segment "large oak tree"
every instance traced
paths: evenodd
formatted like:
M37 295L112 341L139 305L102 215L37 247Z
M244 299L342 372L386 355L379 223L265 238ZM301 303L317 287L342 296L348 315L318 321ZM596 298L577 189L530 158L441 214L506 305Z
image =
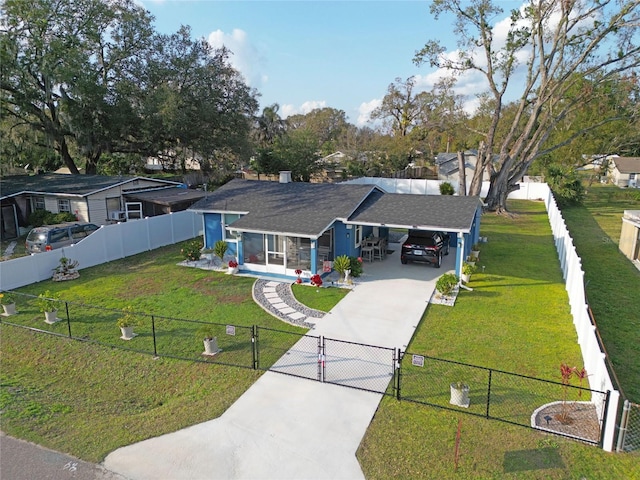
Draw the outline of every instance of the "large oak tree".
M449 71L453 76L474 72L484 77L493 110L479 146L478 162L470 187L472 194L479 194L483 170L492 169L490 189L485 201L489 210L505 211L507 194L519 188L517 184L535 159L550 152L583 133L628 116L628 111L620 109L580 126L569 138L558 144L549 141L553 131L569 116L582 109L593 100L592 90L586 89L579 95L570 94L586 79L596 86L640 66L640 0L533 0L512 11L505 32L501 31L502 9L492 0L434 0L430 10L437 18L442 14L452 15L455 20L454 32L458 41L458 51L449 52L437 41L428 42L415 56L414 61L419 64L426 62ZM508 87L518 93L512 114L504 116ZM494 153L499 158L494 165Z

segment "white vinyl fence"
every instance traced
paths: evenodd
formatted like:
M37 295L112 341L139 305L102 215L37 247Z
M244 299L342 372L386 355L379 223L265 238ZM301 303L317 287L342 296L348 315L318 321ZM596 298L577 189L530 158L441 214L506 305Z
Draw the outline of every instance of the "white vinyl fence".
M450 180L403 179L397 178L363 177L343 182L354 184L370 184L379 186L388 193L419 194L424 195L440 195L439 185L446 182L451 184L456 192L458 191L458 182ZM549 189L546 184L535 182L519 182L520 190L510 193L509 198L516 199L543 200L547 197ZM489 182L483 182L480 195L481 197L485 197L488 193L489 187ZM469 187L467 184L467 192Z
M584 366L588 374L590 389L610 392L603 443L604 450L613 451L618 405L620 395L613 385L606 366L605 355L599 345L595 331L596 327L592 324L588 313L584 285L584 273L581 267L581 260L576 251L571 237L550 189L546 183L530 182L521 182L520 189L508 195L510 199L544 200L562 270L574 324L582 354ZM379 186L389 193L433 194L439 194L439 185L445 181L439 180L411 179L367 178L351 180L347 183L374 184ZM606 399L602 394L593 399L601 422L606 419L601 418L604 412L604 403ZM490 184L484 181L480 196L486 196ZM457 182L450 182L453 186L457 191Z
M613 451L618 406L620 394L614 387L607 369L605 360L606 356L600 347L596 333L596 327L592 323L589 315L584 286L584 272L581 266L581 260L576 251L573 242L560 211L550 190L545 184L548 190L545 202L552 231L562 270L574 324L576 330L585 368L587 372L590 387L595 390L610 391L609 401L606 419L600 418L601 421L606 421L606 428L603 434L603 449L607 451ZM599 417L604 413L603 404L605 398L593 398Z
M59 265L59 260L63 255L79 262L79 269L91 267L100 264L134 255L160 247L197 237L203 233L202 216L190 211L184 211L111 225L104 226L75 245L50 251L0 262L0 290L9 290L52 278L52 270Z

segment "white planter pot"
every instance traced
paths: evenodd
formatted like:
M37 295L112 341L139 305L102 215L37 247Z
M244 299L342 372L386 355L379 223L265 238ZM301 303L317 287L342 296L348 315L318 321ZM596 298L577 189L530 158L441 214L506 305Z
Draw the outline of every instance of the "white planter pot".
M470 280L471 275L469 274L461 274L461 279L464 283L468 283Z
M450 404L461 407L468 408L470 403L469 396L469 385L463 385L462 388L458 388L456 384L452 383L450 386Z
M44 312L45 316L45 323L50 324L54 324L61 320L57 318L57 310L53 310L55 311L48 311Z
M2 305L4 313L4 316L9 316L14 315L18 312L16 310L16 306L15 302L10 304L4 304Z
M228 267L228 269L227 273L231 275L231 274L235 274L238 273L238 268L236 267Z
M218 347L217 341L217 337L213 337L215 338L205 339L203 340L204 348L204 352L201 354L212 356L221 351Z
M121 332L122 336L120 338L124 340L130 340L136 336L138 335L133 332L133 326L129 326L127 327L120 327Z

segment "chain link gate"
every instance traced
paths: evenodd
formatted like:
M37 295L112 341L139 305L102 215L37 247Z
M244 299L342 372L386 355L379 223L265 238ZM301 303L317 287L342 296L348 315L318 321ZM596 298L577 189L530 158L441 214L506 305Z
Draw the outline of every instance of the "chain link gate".
M625 452L640 451L640 405L625 400L623 409L616 451L619 452Z
M394 394L390 391L390 382L394 377L397 364L396 350L392 348L381 347L322 337L321 361L322 365L322 378L324 382L382 394Z

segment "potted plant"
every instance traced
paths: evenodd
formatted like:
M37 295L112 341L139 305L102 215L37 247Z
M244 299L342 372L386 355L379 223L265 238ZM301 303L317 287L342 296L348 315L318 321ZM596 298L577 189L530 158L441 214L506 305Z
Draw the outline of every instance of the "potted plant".
M17 314L15 301L14 294L10 292L2 292L0 295L0 303L3 308L3 315L8 316L12 315Z
M202 352L202 355L213 356L221 351L218 346L217 341L217 337L215 336L215 332L214 325L208 324L204 324L199 330L199 335L203 340L204 348L204 352Z
M122 316L117 319L117 326L120 328L122 336L120 338L124 340L130 340L138 335L133 332L134 325L136 325L137 321L136 315L131 305L128 306L123 308L122 311Z
M335 258L333 263L333 267L339 274L339 283L342 283L346 281L348 276L347 272L348 270L350 274L351 264L351 260L349 256L345 255L342 255Z
M79 277L79 273L76 269L79 264L78 260L72 260L64 256L59 259L59 265L52 271L54 272L52 277L53 281L62 281L75 279Z
M301 276L303 271L300 269L296 269L295 272L296 276L297 274L296 284L301 284L302 282Z
M228 274L234 274L238 273L238 262L233 259L228 262Z
M461 381L457 381L450 384L450 404L466 408L468 408L470 404L469 395L469 385Z
M477 266L473 263L467 262L463 262L461 278L463 282L467 283L470 281L471 275L477 271Z
M223 240L218 240L214 245L213 247L213 251L214 255L220 259L221 264L225 263L224 262L224 256L226 253L228 249L228 243Z
M451 273L446 273L439 278L436 283L436 289L441 295L446 296L450 295L453 291L455 287L458 283L458 278L455 274Z
M480 249L480 245L478 244L473 244L471 249L470 256L476 259L475 261L477 261L479 259Z
M47 289L46 291L38 296L37 304L41 312L45 313L45 323L52 324L58 322L60 319L57 318L57 311L61 303L59 293L53 293Z

